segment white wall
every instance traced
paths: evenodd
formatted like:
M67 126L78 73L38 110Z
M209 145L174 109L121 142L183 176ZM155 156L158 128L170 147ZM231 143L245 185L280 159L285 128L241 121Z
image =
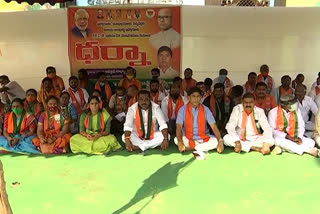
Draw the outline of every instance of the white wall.
M247 74L252 71L258 72L260 65L265 63L269 65L271 70L270 74L275 78L277 84L280 84L280 79L282 75L287 74L294 78L298 72L303 72L306 78L305 83L309 87L316 78L317 74L320 70L320 8L241 8L209 7L183 7L183 55L182 68L190 67L194 69L194 75L197 80L202 80L206 77L216 77L220 68L224 67L229 70L229 74L234 82L243 84L247 78Z
M279 85L280 76L287 74L294 78L299 71L306 75L306 83L309 87L320 70L320 8L240 8L201 6L182 6L183 49L182 54L182 68L190 67L194 69L194 77L198 80L202 80L206 77L215 78L219 69L225 66L229 71L229 75L234 82L240 84L244 83L249 71L258 71L260 65L266 62L270 66L271 74ZM6 74L13 80L17 80L26 89L31 87L39 89L41 79L45 76L45 68L49 65L56 66L58 75L67 80L69 74L67 26L66 10L62 9L55 10L22 12L12 13L0 13L0 25L2 29L0 35L0 74Z
M62 76L66 80L70 73L68 54L67 21L66 10L60 9L53 10L48 10L5 13L0 13L0 24L1 28L0 39L0 48L1 52L0 59L0 74L4 74L8 75L10 79L18 81L25 89L30 88L39 89L41 80L46 75L45 70L48 65L52 65L56 67L58 75Z

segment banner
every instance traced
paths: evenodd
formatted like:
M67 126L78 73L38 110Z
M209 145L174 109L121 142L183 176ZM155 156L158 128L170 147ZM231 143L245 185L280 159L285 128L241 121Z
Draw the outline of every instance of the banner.
M168 80L172 79L176 76L180 76L181 37L180 36L181 32L180 7L153 7L149 8L143 7L130 7L126 8L110 7L107 8L103 7L92 8L80 7L70 7L68 11L69 56L70 60L71 71L73 75L77 75L78 70L82 68L87 69L90 78L95 78L97 73L102 71L108 74L109 79L118 79L122 78L126 67L130 66L136 69L137 73L137 79L144 80L149 80L151 77L151 68L160 68L160 78Z

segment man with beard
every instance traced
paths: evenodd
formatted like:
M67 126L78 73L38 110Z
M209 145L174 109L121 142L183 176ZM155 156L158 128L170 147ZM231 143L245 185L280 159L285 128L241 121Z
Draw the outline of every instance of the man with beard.
M86 90L82 88L79 87L79 81L77 77L73 76L72 75L69 79L69 86L70 86L67 91L68 92L70 97L70 101L68 102L73 103L74 107L75 105L76 110L79 115L81 114L84 109L85 111L86 104L88 101L89 96Z
M296 87L295 92L295 96L298 102L298 107L301 113L303 119L305 123L305 128L306 130L304 135L310 138L314 137L313 136L314 126L314 118L317 114L318 110L318 108L316 104L311 97L307 96L306 95L306 90L307 90L306 86L302 84L298 84ZM311 113L311 117L309 120L310 112Z
M242 103L234 107L230 117L230 119L226 126L226 129L228 133L224 138L224 142L226 146L234 147L234 151L239 154L241 151L248 152L251 150L261 152L264 156L270 152L270 147L274 145L274 140L272 136L272 130L269 124L266 116L263 109L259 108L255 106L255 99L253 93L245 93L242 99Z
M273 89L272 94L274 97L277 103L278 106L280 102L280 97L286 95L294 95L294 89L290 87L291 81L291 77L287 75L283 75L281 79L281 85L278 87Z
M169 86L167 82L165 80L161 79L160 78L160 69L158 68L153 68L151 71L151 79L159 80L160 87L160 91L165 94L167 95L168 94ZM150 90L150 82L147 82L146 90Z
M85 69L81 69L78 71L79 83L79 87L85 89L86 89L86 90L89 95L92 95L92 93L94 89L95 83L94 81L89 79L87 71Z
M89 16L88 12L84 9L78 9L75 13L74 17L75 21L75 26L72 30L72 34L77 37L80 38L86 38L90 36L91 30L87 28L88 26L88 22Z
M160 105L162 101L165 96L165 94L160 91L159 88L159 81L154 79L153 78L150 82L150 91L151 101L159 105Z
M190 68L186 68L184 72L184 77L185 77L182 81L182 87L187 93L191 88L196 87L197 80L196 82L196 80L192 78L193 72L194 71Z
M180 89L178 85L177 84L173 84L170 89L169 94L169 95L165 97L162 101L161 106L165 119L168 124L169 129L169 133L175 135L176 129L176 120L178 113L179 109L184 105L188 103L188 101L185 97L180 95Z
M226 96L224 90L224 85L221 83L217 83L214 85L214 89L212 94L204 100L203 104L208 107L211 111L215 119L216 123L217 126L220 132L222 137L227 133L225 127L229 119L229 115L230 101L229 97Z
M167 149L169 140L168 137L168 128L162 112L159 105L151 102L150 95L149 91L141 90L138 94L138 102L132 105L128 110L124 126L124 133L122 137L123 142L125 142L126 149L130 152L137 150L146 151L144 150L155 148L160 146L162 150Z
M304 153L307 153L313 156L318 157L318 151L315 147L315 143L312 139L304 137L305 128L305 124L298 106L296 98L292 95L285 95L280 97L280 105L270 111L268 115L268 119L269 123L273 130L273 135L275 142L276 146L273 151L274 154L281 154L283 150L291 153L295 153L301 155Z
M277 106L276 102L273 96L269 94L267 94L267 85L263 82L258 82L256 86L255 93L255 105L260 108L264 109L266 115L268 115L269 111Z
M201 99L201 91L196 87L190 89L188 93L188 97L189 103L180 108L177 116L176 123L176 137L174 140L175 144L177 145L180 152L183 152L187 150L194 150L193 155L199 160L204 160L209 150L217 149L218 154L222 152L224 148L222 139L214 118L210 110L205 106L200 103ZM209 133L209 126L214 134L214 136Z

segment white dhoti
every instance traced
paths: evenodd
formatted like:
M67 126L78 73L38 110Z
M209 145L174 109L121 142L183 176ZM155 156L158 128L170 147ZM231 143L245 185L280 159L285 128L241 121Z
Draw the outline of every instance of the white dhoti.
M274 140L272 139L267 139L263 136L262 136L256 135L258 136L251 136L250 139L248 139L245 141L240 140L241 147L241 151L248 152L250 151L252 147L262 148L263 144L264 143L268 143L270 147L274 145ZM234 143L239 140L237 139L236 139L230 135L228 134L224 136L224 145L231 147L235 147L236 144Z
M283 138L276 137L275 140L275 144L280 147L286 151L291 153L295 153L301 155L305 152L309 151L310 149L314 148L315 144L315 143L312 139L304 137L302 139L302 144L298 145L298 144L287 139Z
M161 131L156 131L158 132L154 132L154 136L152 140L144 140L140 139L136 132L131 132L130 139L132 143L134 146L138 146L142 151L144 151L148 149L152 149L157 147L161 145L164 139L163 135ZM122 141L125 142L125 137L123 133L122 137Z
M195 150L197 151L206 152L217 148L218 142L216 138L214 137L210 137L209 141L205 142L202 141L204 140L194 140L195 144ZM189 141L184 135L182 139L186 148L190 148L189 143ZM174 141L177 146L178 142L178 141L176 137L175 137Z

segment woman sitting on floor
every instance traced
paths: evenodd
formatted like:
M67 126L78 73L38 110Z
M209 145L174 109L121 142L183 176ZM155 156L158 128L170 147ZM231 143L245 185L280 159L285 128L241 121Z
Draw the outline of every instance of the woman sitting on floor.
M32 143L32 140L35 136L35 132L36 128L35 119L34 115L28 113L24 110L24 106L23 101L19 98L15 98L12 102L11 108L13 112L10 112L5 115L3 136L0 137L0 148L11 152L24 153L38 154L40 153Z
M79 123L80 130L80 134L75 135L71 138L70 143L70 148L73 153L79 153L81 152L91 154L102 154L117 150L121 148L121 147L114 135L110 135L111 118L107 111L103 111L99 106L100 101L98 97L94 96L89 98L88 103L89 104L87 112L82 114L80 118L80 125Z
M24 108L26 112L35 116L35 117L37 121L39 117L41 112L43 111L43 107L37 100L37 91L34 89L28 89L26 92L26 100L24 102Z
M38 123L37 133L37 137L32 140L34 145L36 146L41 153L46 154L57 154L66 153L69 143L71 136L69 129L69 121L64 118L60 110L59 103L59 99L54 96L49 96L46 101L47 110L40 115Z

